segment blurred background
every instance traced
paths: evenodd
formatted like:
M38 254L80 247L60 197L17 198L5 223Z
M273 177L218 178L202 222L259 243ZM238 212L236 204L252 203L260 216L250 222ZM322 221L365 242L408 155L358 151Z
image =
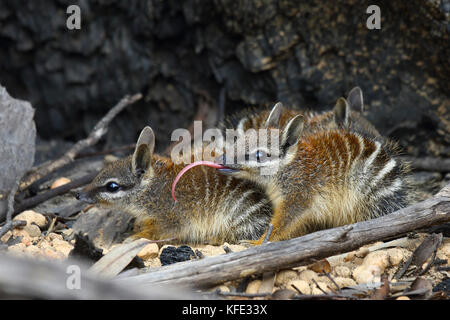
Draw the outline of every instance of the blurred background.
M365 114L381 133L399 141L407 155L450 157L450 65L449 26L450 2L446 0L361 1L217 0L84 0L1 0L0 5L0 82L13 97L30 101L34 108L38 139L37 161L41 161L39 147L51 140L74 142L86 136L98 120L125 94L144 93L144 98L136 105L128 108L113 121L106 139L96 148L105 148L134 142L143 125L150 124L157 133L157 151L163 151L170 142L170 134L175 128L189 127L197 112L201 101L207 101L210 108L218 110L218 119L247 107L266 108L281 100L287 107L320 110L328 109L354 86L360 86L363 91L367 110ZM381 10L381 30L370 30L365 26L369 15L365 12L370 4L377 4ZM66 8L75 3L81 8L81 30L68 30ZM52 152L62 152L62 148L52 148Z

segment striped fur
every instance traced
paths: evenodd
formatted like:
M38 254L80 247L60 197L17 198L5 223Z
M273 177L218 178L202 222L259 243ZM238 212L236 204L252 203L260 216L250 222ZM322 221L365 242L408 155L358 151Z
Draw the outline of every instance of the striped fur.
M408 189L405 177L408 170L407 166L394 158L398 153L395 144L380 138L376 139L364 132L359 133L349 128L336 128L332 129L324 127L320 130L304 131L296 143L286 148L286 152L280 152L279 169L276 174L268 176L260 176L255 168L237 164L230 167L238 170L233 174L237 177L249 180L259 184L265 188L274 207L274 211L271 222L275 227L271 236L272 241L287 239L323 229L357 222L389 213L406 205ZM266 163L260 163L259 168L265 167ZM261 243L263 237L254 243ZM281 149L284 141L280 141Z
M142 176L133 171L133 159L142 159L133 156L114 162L103 169L90 185L85 187L80 198L122 210L131 214L136 217L136 230L135 238L164 239L175 237L179 243L211 243L236 242L240 240L257 239L263 234L270 220L272 212L271 204L263 189L253 182L219 174L215 169L207 167L196 167L186 173L181 179L177 188L177 203L171 197L171 185L176 176L183 168L185 164L175 165L171 159L148 153L151 157L150 165ZM121 190L114 192L107 192L105 188L106 182L113 181L121 186Z

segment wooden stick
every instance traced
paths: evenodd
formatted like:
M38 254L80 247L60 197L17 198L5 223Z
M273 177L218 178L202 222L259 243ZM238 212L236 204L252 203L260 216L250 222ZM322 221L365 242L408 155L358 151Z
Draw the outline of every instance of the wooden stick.
M132 96L126 96L119 101L95 126L87 138L79 141L66 152L63 156L56 160L34 169L30 172L22 182L20 186L21 191L25 189L37 180L62 167L72 162L77 154L82 150L97 143L100 139L107 131L107 127L114 117L127 106L137 101L142 98L142 94L139 93Z
M431 198L395 212L378 218L341 227L320 231L290 240L269 243L254 247L238 252L230 253L193 261L178 263L163 267L155 271L115 281L124 281L131 285L139 283L147 285L157 283L199 287L215 285L223 282L261 273L309 264L316 259L321 259L340 253L354 250L364 245L398 235L404 234L413 230L450 221L450 183L437 194Z
M19 186L21 178L18 178L8 194L7 203L6 223L3 226L0 230L0 238L10 230L16 228L14 227L22 226L26 225L26 221L19 220L15 221L12 221L12 219L14 208L14 198Z
M128 288L104 279L100 279L89 271L87 266L82 262L71 258L61 262L47 261L42 259L22 258L0 253L1 266L0 271L0 298L5 299L60 299L64 300L83 299L200 299L199 294L172 287L140 287Z
M61 186L39 194L33 197L24 200L17 205L14 211L14 214L17 214L27 209L34 207L39 204L47 200L59 195L65 194L71 190L87 184L91 182L99 172L95 171Z
M120 151L125 151L134 150L136 145L136 144L133 143L133 144L124 145L119 147L101 151L95 152L84 153L80 153L75 156L75 159L79 159L83 158L92 157L98 156L111 154Z

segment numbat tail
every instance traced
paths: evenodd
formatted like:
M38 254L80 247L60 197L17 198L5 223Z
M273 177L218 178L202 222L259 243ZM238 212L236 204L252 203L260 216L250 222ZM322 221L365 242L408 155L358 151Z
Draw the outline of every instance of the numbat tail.
M265 231L270 220L272 209L270 202L263 189L250 181L222 175L215 169L203 166L193 168L184 174L178 183L177 194L178 202L173 201L171 194L172 183L183 168L185 164L174 164L171 159L153 154L155 140L153 130L147 126L141 133L133 155L110 164L101 171L96 178L77 195L78 199L88 202L116 208L136 217L136 233L133 238L164 239L175 237L179 243L211 243L236 242L242 240L258 239Z
M352 123L348 118L349 101L340 97L335 109L336 123L343 124L332 128L323 125L321 130L308 130L303 115L296 115L284 127L280 123L280 112L269 114L267 121L267 139L269 143L264 146L258 145L259 141L251 141L255 136L245 137L245 147L237 151L236 158L246 160L241 163L234 162L225 155L218 158L218 162L230 168L228 174L254 182L263 187L271 200L274 210L271 222L274 227L270 240L274 241L288 239L319 230L353 223L390 213L406 205L409 191L406 175L408 171L407 166L395 158L398 153L395 144L387 141L378 135L372 127L357 121ZM277 141L271 141L270 130L274 127L283 127ZM264 234L255 244L261 243L264 238ZM278 146L274 151L273 145Z

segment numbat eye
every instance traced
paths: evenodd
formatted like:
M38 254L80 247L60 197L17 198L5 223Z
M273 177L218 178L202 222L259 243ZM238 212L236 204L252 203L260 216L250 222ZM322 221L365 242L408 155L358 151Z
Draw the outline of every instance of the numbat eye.
M106 190L109 192L115 192L119 190L120 188L120 186L115 182L110 182L106 184Z

